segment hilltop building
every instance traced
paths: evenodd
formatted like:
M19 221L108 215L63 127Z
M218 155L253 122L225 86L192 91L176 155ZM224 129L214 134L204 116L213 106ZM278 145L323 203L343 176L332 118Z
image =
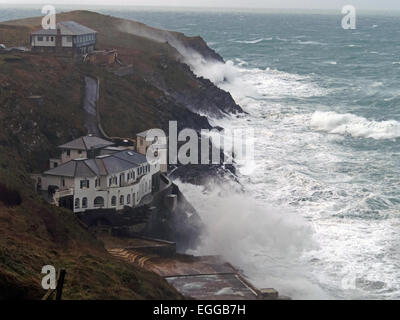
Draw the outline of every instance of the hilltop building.
M127 207L135 207L146 201L146 197L158 191L160 186L160 164L149 164L145 156L126 147L117 147L111 142L95 136L85 136L59 146L62 151L60 159L50 159L50 170L46 171L39 176L35 177L39 191L47 191L56 205L68 208L77 213L97 209L110 209L121 210Z
M74 21L65 21L57 24L56 29L44 29L30 33L30 41L33 51L44 52L68 52L74 54L84 54L89 53L95 50L96 44L97 32Z

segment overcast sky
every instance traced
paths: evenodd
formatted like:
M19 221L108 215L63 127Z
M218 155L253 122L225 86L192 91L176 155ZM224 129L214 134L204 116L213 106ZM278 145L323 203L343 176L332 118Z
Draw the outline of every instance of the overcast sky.
M0 4L25 4L44 3L48 4L97 5L122 5L145 6L169 6L192 7L231 7L254 8L291 8L314 9L337 9L349 4L353 5L358 9L400 9L400 0L49 0L45 1L37 0L0 0Z

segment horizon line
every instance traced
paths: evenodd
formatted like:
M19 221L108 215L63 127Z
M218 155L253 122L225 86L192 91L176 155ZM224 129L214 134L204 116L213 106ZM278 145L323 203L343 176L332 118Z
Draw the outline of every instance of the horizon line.
M274 7L251 7L231 6L227 7L219 6L194 6L164 5L144 5L122 4L112 4L76 3L77 4L64 3L50 4L51 1L43 2L38 1L37 3L22 3L4 2L0 2L0 6L19 7L33 7L36 5L48 5L71 7L91 7L96 8L100 7L115 8L121 7L126 8L157 9L179 9L184 10L188 9L193 10L234 10L255 11L259 10L272 11L310 11L308 12L323 11L328 12L341 10L343 6L326 8L309 8L287 7L276 8ZM380 12L389 10L394 11L400 11L400 8L392 9L394 8L357 8L356 6L357 11L365 12L370 11Z

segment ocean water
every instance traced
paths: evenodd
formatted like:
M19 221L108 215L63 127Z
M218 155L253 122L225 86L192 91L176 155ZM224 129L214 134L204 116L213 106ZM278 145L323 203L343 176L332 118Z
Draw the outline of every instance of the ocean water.
M342 30L340 14L263 14L241 13L151 12L116 12L112 14L141 21L154 26L200 36L228 62L221 64L209 62L189 61L197 74L205 76L230 93L249 114L245 117L211 121L226 128L253 128L255 132L255 162L239 168L239 176L246 193L234 192L232 186L205 188L181 184L182 188L199 211L210 229L198 253L221 254L240 267L257 286L276 287L281 293L300 299L318 298L335 299L383 299L400 298L400 180L400 49L400 20L398 16L358 15L357 30Z
M201 187L180 183L184 192L199 211L208 227L208 232L196 253L221 254L238 266L258 287L274 287L284 294L300 299L320 298L335 299L400 299L400 181L400 25L400 17L387 15L358 15L356 30L342 30L340 9L337 14L232 13L114 10L101 9L105 13L140 21L150 25L200 36L226 60L225 64L187 58L195 73L206 77L230 93L249 115L238 117L229 117L223 120L209 119L212 123L228 128L253 128L255 132L255 161L239 167L239 179L246 192L238 191L232 185ZM14 11L12 17L27 16L27 12ZM2 9L0 20L5 20L10 16Z

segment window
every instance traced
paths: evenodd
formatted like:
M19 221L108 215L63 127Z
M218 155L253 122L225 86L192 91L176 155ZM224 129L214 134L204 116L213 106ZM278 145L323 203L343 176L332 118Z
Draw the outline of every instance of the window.
M109 186L113 185L112 184L112 178L109 178Z
M131 198L130 194L128 195L127 196L127 204L130 204Z
M43 37L42 36L38 36L37 39L38 41L42 42L43 41Z
M80 207L80 200L81 199L77 198L75 200L75 209L81 208Z
M116 206L116 196L112 196L111 200L111 204L112 206Z
M47 43L48 42L50 41L50 37L48 35L46 38Z
M135 193L133 193L132 196L132 204L135 205L136 203L136 199L135 201L136 196L135 198Z
M56 161L54 164L54 168L58 167L58 163Z
M96 188L100 186L100 180L96 178L95 181L95 186Z
M70 155L70 150L66 150L66 153L69 158Z
M89 188L90 184L89 185L89 180L81 180L80 183L80 187L81 189L85 188Z
M124 205L124 197L122 194L120 197L120 205Z
M82 150L79 150L78 153L80 156L82 154Z
M104 198L99 196L100 197L96 197L94 200L94 207L103 207L104 205ZM114 203L115 201L115 197L113 197L114 199ZM114 205L116 204L111 204Z
M51 42L54 42L54 37L51 37Z
M87 208L87 199L85 196L82 200L82 208Z
M65 37L66 41L67 42L72 42L72 36L67 36Z
M63 177L62 182L62 186L65 187L65 179Z

